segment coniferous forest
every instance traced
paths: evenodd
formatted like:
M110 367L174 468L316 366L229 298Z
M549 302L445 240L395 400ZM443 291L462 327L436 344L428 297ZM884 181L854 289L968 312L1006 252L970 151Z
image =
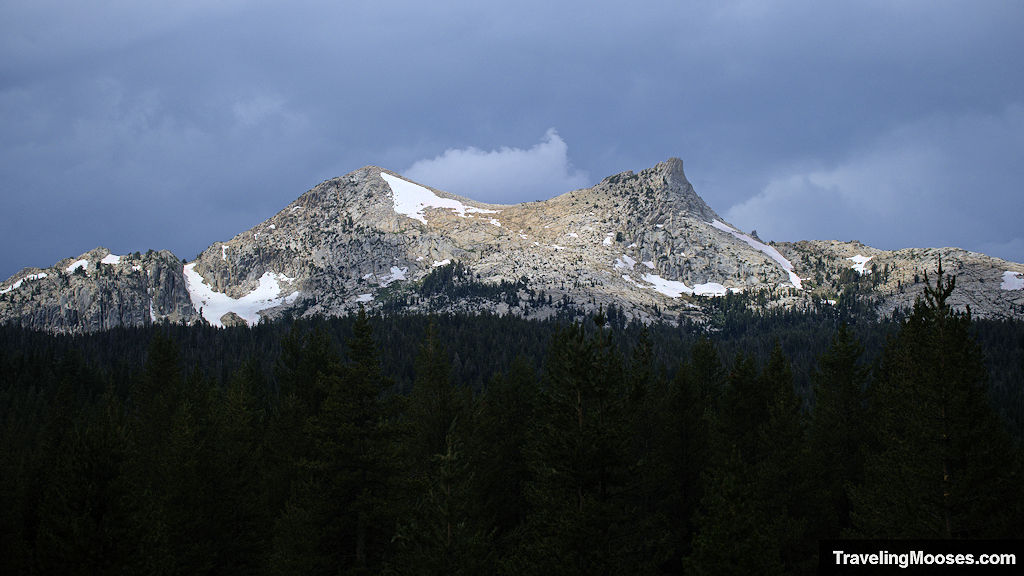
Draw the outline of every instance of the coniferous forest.
M885 321L865 321L852 310L754 312L738 297L718 299L710 325L637 325L613 307L577 323L566 317L544 322L489 316L359 316L325 320L289 320L246 328L159 326L62 337L4 326L0 336L0 574L814 574L820 540L828 538L1024 538L1024 323L973 320L945 303L956 282L940 276L913 308Z

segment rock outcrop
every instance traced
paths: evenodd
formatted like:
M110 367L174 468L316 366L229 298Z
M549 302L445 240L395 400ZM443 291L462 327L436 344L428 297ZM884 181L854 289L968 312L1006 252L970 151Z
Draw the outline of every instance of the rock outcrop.
M985 317L1024 318L1024 290L1016 286L1024 265L952 248L882 251L852 242L816 241L769 244L724 222L696 193L684 174L682 160L671 159L649 169L612 175L593 187L569 192L549 200L512 205L483 204L409 181L383 168L368 166L315 186L268 220L226 241L215 243L185 266L168 251L115 257L102 248L46 269L25 269L0 286L0 320L65 333L163 321L241 326L286 313L301 315L343 315L363 306L391 311L479 311L543 318L565 308L585 311L614 305L627 316L645 321L701 318L703 301L730 292L758 293L757 306L808 308L833 305L855 293L882 314L910 306L941 259L945 269L959 278L953 302ZM457 265L462 289L450 292L423 289Z

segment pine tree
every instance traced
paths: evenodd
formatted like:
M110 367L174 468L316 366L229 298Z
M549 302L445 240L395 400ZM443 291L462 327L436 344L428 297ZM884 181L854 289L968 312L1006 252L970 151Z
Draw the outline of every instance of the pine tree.
M364 310L360 309L353 326L353 335L346 341L350 357L344 364L323 338L315 332L306 338L299 355L293 354L281 373L292 375L312 371L314 396L307 396L311 413L305 420L302 430L302 443L307 449L296 461L296 473L288 503L279 519L272 562L275 571L286 573L373 573L378 571L385 539L382 511L387 497L391 457L388 433L389 419L383 394L389 383L383 375L371 325ZM309 361L306 355L319 359L313 371L306 367Z
M431 321L419 349L415 365L415 378L406 413L407 422L403 442L405 485L400 487L405 494L398 506L398 525L392 557L386 563L385 572L399 574L469 574L477 572L488 563L489 535L479 523L472 501L469 460L464 451L465 440L471 427L471 395L468 389L452 382L449 356L438 335L436 322Z
M803 428L799 401L794 392L791 368L777 343L763 371L758 376L754 360L739 355L729 376L713 426L711 461L705 477L704 493L698 521L699 530L687 566L698 573L748 573L754 562L762 573L807 572L813 556L805 538L806 505L804 501L809 479L799 465L802 452Z
M529 490L532 566L525 569L531 572L572 574L613 573L643 569L636 527L630 524L629 497L635 481L635 462L629 450L631 439L628 418L629 385L625 382L621 361L607 333L598 322L596 335L587 338L583 326L575 325L561 330L554 338L546 362L538 422L530 448L532 479Z
M818 491L813 496L821 500L819 507L821 512L813 530L822 537L838 538L842 531L850 528L850 505L847 486L860 483L863 478L863 454L866 447L869 417L867 397L868 368L859 364L864 349L844 322L833 337L830 348L819 357L817 369L812 375L814 386L814 403L808 433L810 448L810 468L816 470Z
M210 487L206 504L206 523L214 526L212 548L216 555L214 571L220 574L251 574L258 571L273 520L262 497L261 469L264 428L266 424L265 398L266 382L255 359L251 359L232 375L226 388L219 394L214 403L209 444L203 469Z
M852 491L852 534L886 538L963 538L1019 536L1019 511L1006 504L1020 502L1021 493L1020 462L1012 449L1008 436L987 397L986 374L980 350L970 334L970 312L956 313L947 302L955 287L955 278L945 278L940 264L935 285L929 283L896 337L887 344L876 390L872 393L873 411L878 415L874 445L866 460L864 481Z
M479 503L481 523L493 529L496 570L501 573L514 573L515 558L522 544L522 529L525 523L527 510L526 489L531 478L527 456L527 445L531 427L535 424L539 392L537 378L532 363L523 356L517 356L506 374L495 374L479 400L473 432L469 445L469 456L472 460L474 499Z

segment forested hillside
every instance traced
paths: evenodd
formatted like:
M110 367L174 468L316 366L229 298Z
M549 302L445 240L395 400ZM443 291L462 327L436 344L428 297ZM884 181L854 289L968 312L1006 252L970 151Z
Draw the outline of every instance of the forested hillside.
M54 336L11 327L0 329L0 570L6 574L142 573L147 574L555 574L814 573L819 539L840 537L1023 538L1024 323L972 320L947 306L954 282L940 276L913 310L882 323L857 321L856 310L841 306L812 313L752 313L740 296L720 298L710 326L626 324L614 307L576 324L567 317L546 322L491 316L365 316L220 329L169 325L74 336Z

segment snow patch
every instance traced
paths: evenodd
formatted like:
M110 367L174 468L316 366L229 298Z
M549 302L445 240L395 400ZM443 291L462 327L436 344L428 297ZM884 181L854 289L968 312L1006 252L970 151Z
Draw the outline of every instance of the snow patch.
M451 264L451 260L450 259L446 259L441 261L436 261L436 259L433 263L433 267L438 267L445 266Z
M374 296L371 294L360 294L355 298L355 302L360 303L366 303L370 302L374 300Z
M684 294L692 295L718 297L723 296L730 290L720 283L712 282L695 285L692 289L682 282L669 280L663 278L659 275L653 274L645 274L642 279L653 286L650 287L656 291L672 298L677 298Z
M29 280L35 280L45 278L47 277L47 273L43 272L42 273L32 274L26 276L20 279L15 282L9 287L0 291L0 294L5 294L20 288L24 281Z
M500 228L501 226L501 222L494 218L490 218L490 223Z
M140 271L142 270L142 266L140 265L133 265L132 268L133 271Z
M498 213L498 210L482 209L468 206L457 200L439 197L427 188L382 172L380 176L387 182L392 191L395 212L420 221L424 224L428 223L424 215L424 209L430 208L451 209L461 217L466 217L467 213Z
M566 249L562 246L555 244L551 244L550 247L556 250L563 250Z
M622 256L616 259L614 263L614 268L619 269L625 269L632 270L636 263L634 259L629 256L623 253Z
M270 224L269 227L269 229L274 230L276 229L276 225L274 224Z
M654 270L656 267L653 261L643 261L642 264L648 268L652 270Z
M614 234L612 233L607 233L602 241L602 244L606 246L610 246L613 244L613 240Z
M408 268L404 267L400 268L393 265L390 269L390 273L379 277L378 280L381 287L385 287L394 282L399 281L405 281Z
M74 262L66 268L66 272L73 273L80 268L81 268L87 271L89 262L85 259L81 259Z
M1020 290L1024 289L1024 279L1021 272L1005 271L1002 277L1001 289L1009 291L1012 290Z
M228 249L227 245L222 244L221 248L222 252L222 260L226 262L226 254Z
M578 234L574 232L570 232L565 236L572 238L579 238Z
M683 294L693 294L693 290L686 286L683 282L667 280L658 275L650 274L645 274L642 279L652 285L654 290L672 298L677 298Z
M725 296L728 290L724 285L718 283L710 282L711 283L698 284L694 286L693 292L695 295L719 297Z
M99 261L103 264L111 265L115 265L120 264L121 256L112 254L109 254Z
M194 308L213 326L222 327L221 316L233 311L249 325L257 323L260 318L259 312L286 303L293 303L300 294L296 291L286 296L282 296L281 281L292 282L294 278L267 271L259 280L259 285L252 292L236 299L223 293L214 291L194 269L195 263L184 265L183 272L187 290Z
M715 220L710 223L715 228L727 232L746 243L753 248L760 251L778 263L788 273L790 281L797 289L802 289L801 279L794 273L792 263L787 259L775 248L756 240L745 234L718 220Z
M866 263L874 257L868 256L866 257L859 254L852 257L845 258L855 263L850 267L862 275L866 275L871 273L871 270L865 267Z

